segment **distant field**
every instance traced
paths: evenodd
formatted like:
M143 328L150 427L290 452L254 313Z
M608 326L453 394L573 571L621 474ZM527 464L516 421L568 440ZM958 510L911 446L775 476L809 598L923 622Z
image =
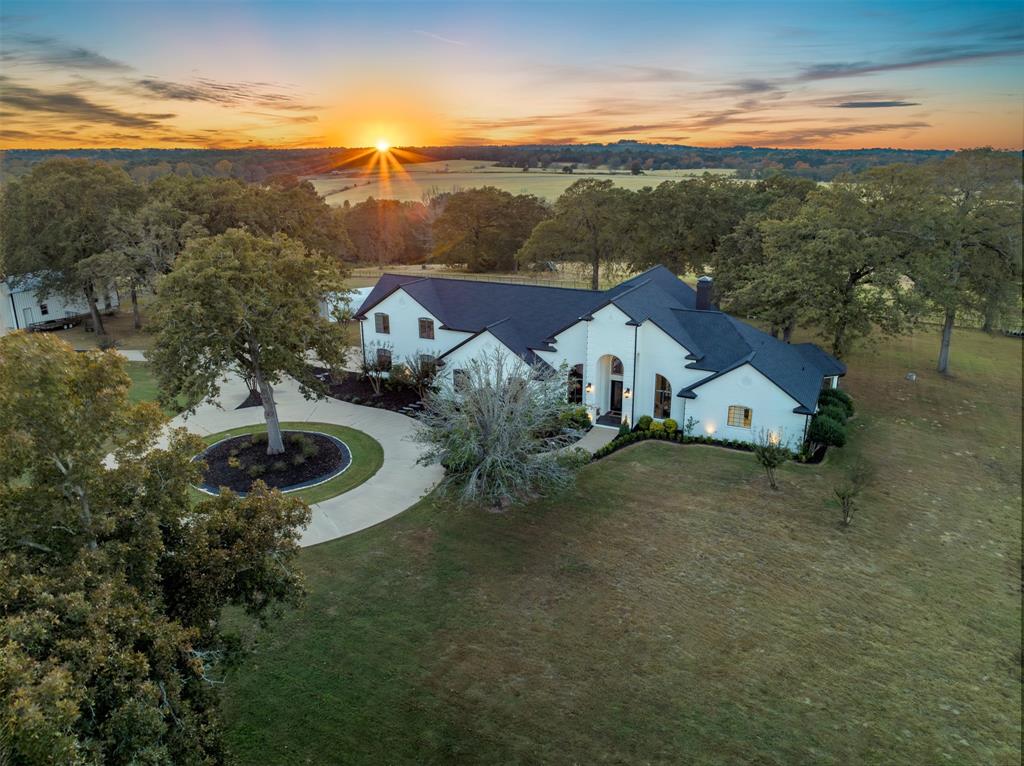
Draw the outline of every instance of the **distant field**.
M342 171L309 179L330 204L340 205L346 200L355 203L370 197L419 201L425 191L434 188L443 192L490 185L514 194L529 193L554 201L573 181L590 177L608 179L627 189L638 189L665 181L698 176L705 172L720 175L733 175L734 171L725 169L645 171L644 175L635 176L626 171L611 171L606 168L591 170L579 168L572 174L562 173L560 165L544 170L534 168L527 172L515 168L497 167L488 162L464 160L407 165L402 172L385 176L375 173L368 175L360 171Z

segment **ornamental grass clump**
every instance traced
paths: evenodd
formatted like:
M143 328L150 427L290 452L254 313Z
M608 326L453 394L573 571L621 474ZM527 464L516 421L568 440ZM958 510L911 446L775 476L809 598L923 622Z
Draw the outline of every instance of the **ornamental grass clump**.
M414 439L426 447L420 463L441 465L446 469L441 489L464 503L479 504L499 510L547 491L567 487L573 482L576 470L585 462L572 450L563 449L583 435L575 428L550 429L550 424L560 422L560 416L571 407L565 403L565 372L530 365L497 349L470 360L462 369L457 389L451 374L435 380L435 390L428 394Z

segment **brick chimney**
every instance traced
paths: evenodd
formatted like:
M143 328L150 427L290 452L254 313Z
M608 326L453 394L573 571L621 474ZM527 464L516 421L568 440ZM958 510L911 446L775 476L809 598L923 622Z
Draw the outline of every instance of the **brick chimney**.
M705 275L700 277L697 281L696 300L696 310L709 310L711 307L711 296L713 285L713 277Z

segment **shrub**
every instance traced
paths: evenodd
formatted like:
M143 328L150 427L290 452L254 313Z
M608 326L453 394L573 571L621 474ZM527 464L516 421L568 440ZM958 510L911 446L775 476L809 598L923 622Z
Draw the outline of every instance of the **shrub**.
M855 409L852 399L848 393L838 388L823 389L819 396L819 404L823 406L830 406L835 405L845 409L847 419L853 416Z
M559 424L563 429L578 430L587 430L591 424L586 408L581 406L570 409L563 412L559 415Z
M270 469L275 472L282 472L287 469L287 465L286 461L282 460L276 460L271 464Z
M640 417L637 421L636 425L637 429L641 431L645 431L649 429L654 421L652 417L645 415Z
M256 433L252 434L250 438L251 446L266 445L268 438L266 431L261 433Z
M252 478L255 479L261 476L265 473L265 466L262 464L254 464L249 466L247 470L248 475Z
M317 454L319 450L318 446L313 441L305 441L301 448L301 453L305 458L309 458Z
M660 422L655 421L650 423L648 429L651 434L656 434L663 435L666 431L664 424Z
M678 425L677 421L671 418L668 418L663 421L663 425L667 433L675 433L678 429Z
M618 432L619 437L625 436L631 432L628 422L624 419L620 424Z
M239 469L242 467L241 462L237 456L232 455L228 457L227 464L230 468L235 469Z
M818 411L817 415L831 418L845 425L847 421L848 414L845 408L837 404L828 403L821 406Z
M301 433L294 433L289 435L288 440L290 442L294 445L300 447L306 443L307 439L306 435Z
M306 462L307 458L305 454L300 453L292 456L291 461L293 466L300 466Z
M842 447L846 443L847 434L845 426L840 422L828 416L817 415L812 419L808 434L808 438L811 442L828 446Z

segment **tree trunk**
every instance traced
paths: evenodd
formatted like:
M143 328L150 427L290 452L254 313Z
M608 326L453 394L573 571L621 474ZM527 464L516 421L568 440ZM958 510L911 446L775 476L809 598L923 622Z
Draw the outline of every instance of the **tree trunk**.
M944 321L941 340L940 352L938 360L937 370L941 373L948 373L949 357L951 339L956 312L956 308L947 308Z
M600 289L599 284L600 261L599 257L595 256L592 261L591 290L597 291Z
M779 328L777 324L773 323L771 324L770 333L771 337L778 339L779 335Z
M282 454L285 450L272 385L265 380L257 364L252 372L261 396L267 428L268 439L267 454L272 455Z
M795 329L796 323L796 319L790 319L784 327L782 340L786 343L790 343L791 341L792 334Z
M94 291L91 285L84 288L84 291L90 311L95 333L98 335L107 335L97 305Z
M133 284L130 291L133 312L134 324L134 329L139 330L142 326L141 317L138 304L136 287Z

